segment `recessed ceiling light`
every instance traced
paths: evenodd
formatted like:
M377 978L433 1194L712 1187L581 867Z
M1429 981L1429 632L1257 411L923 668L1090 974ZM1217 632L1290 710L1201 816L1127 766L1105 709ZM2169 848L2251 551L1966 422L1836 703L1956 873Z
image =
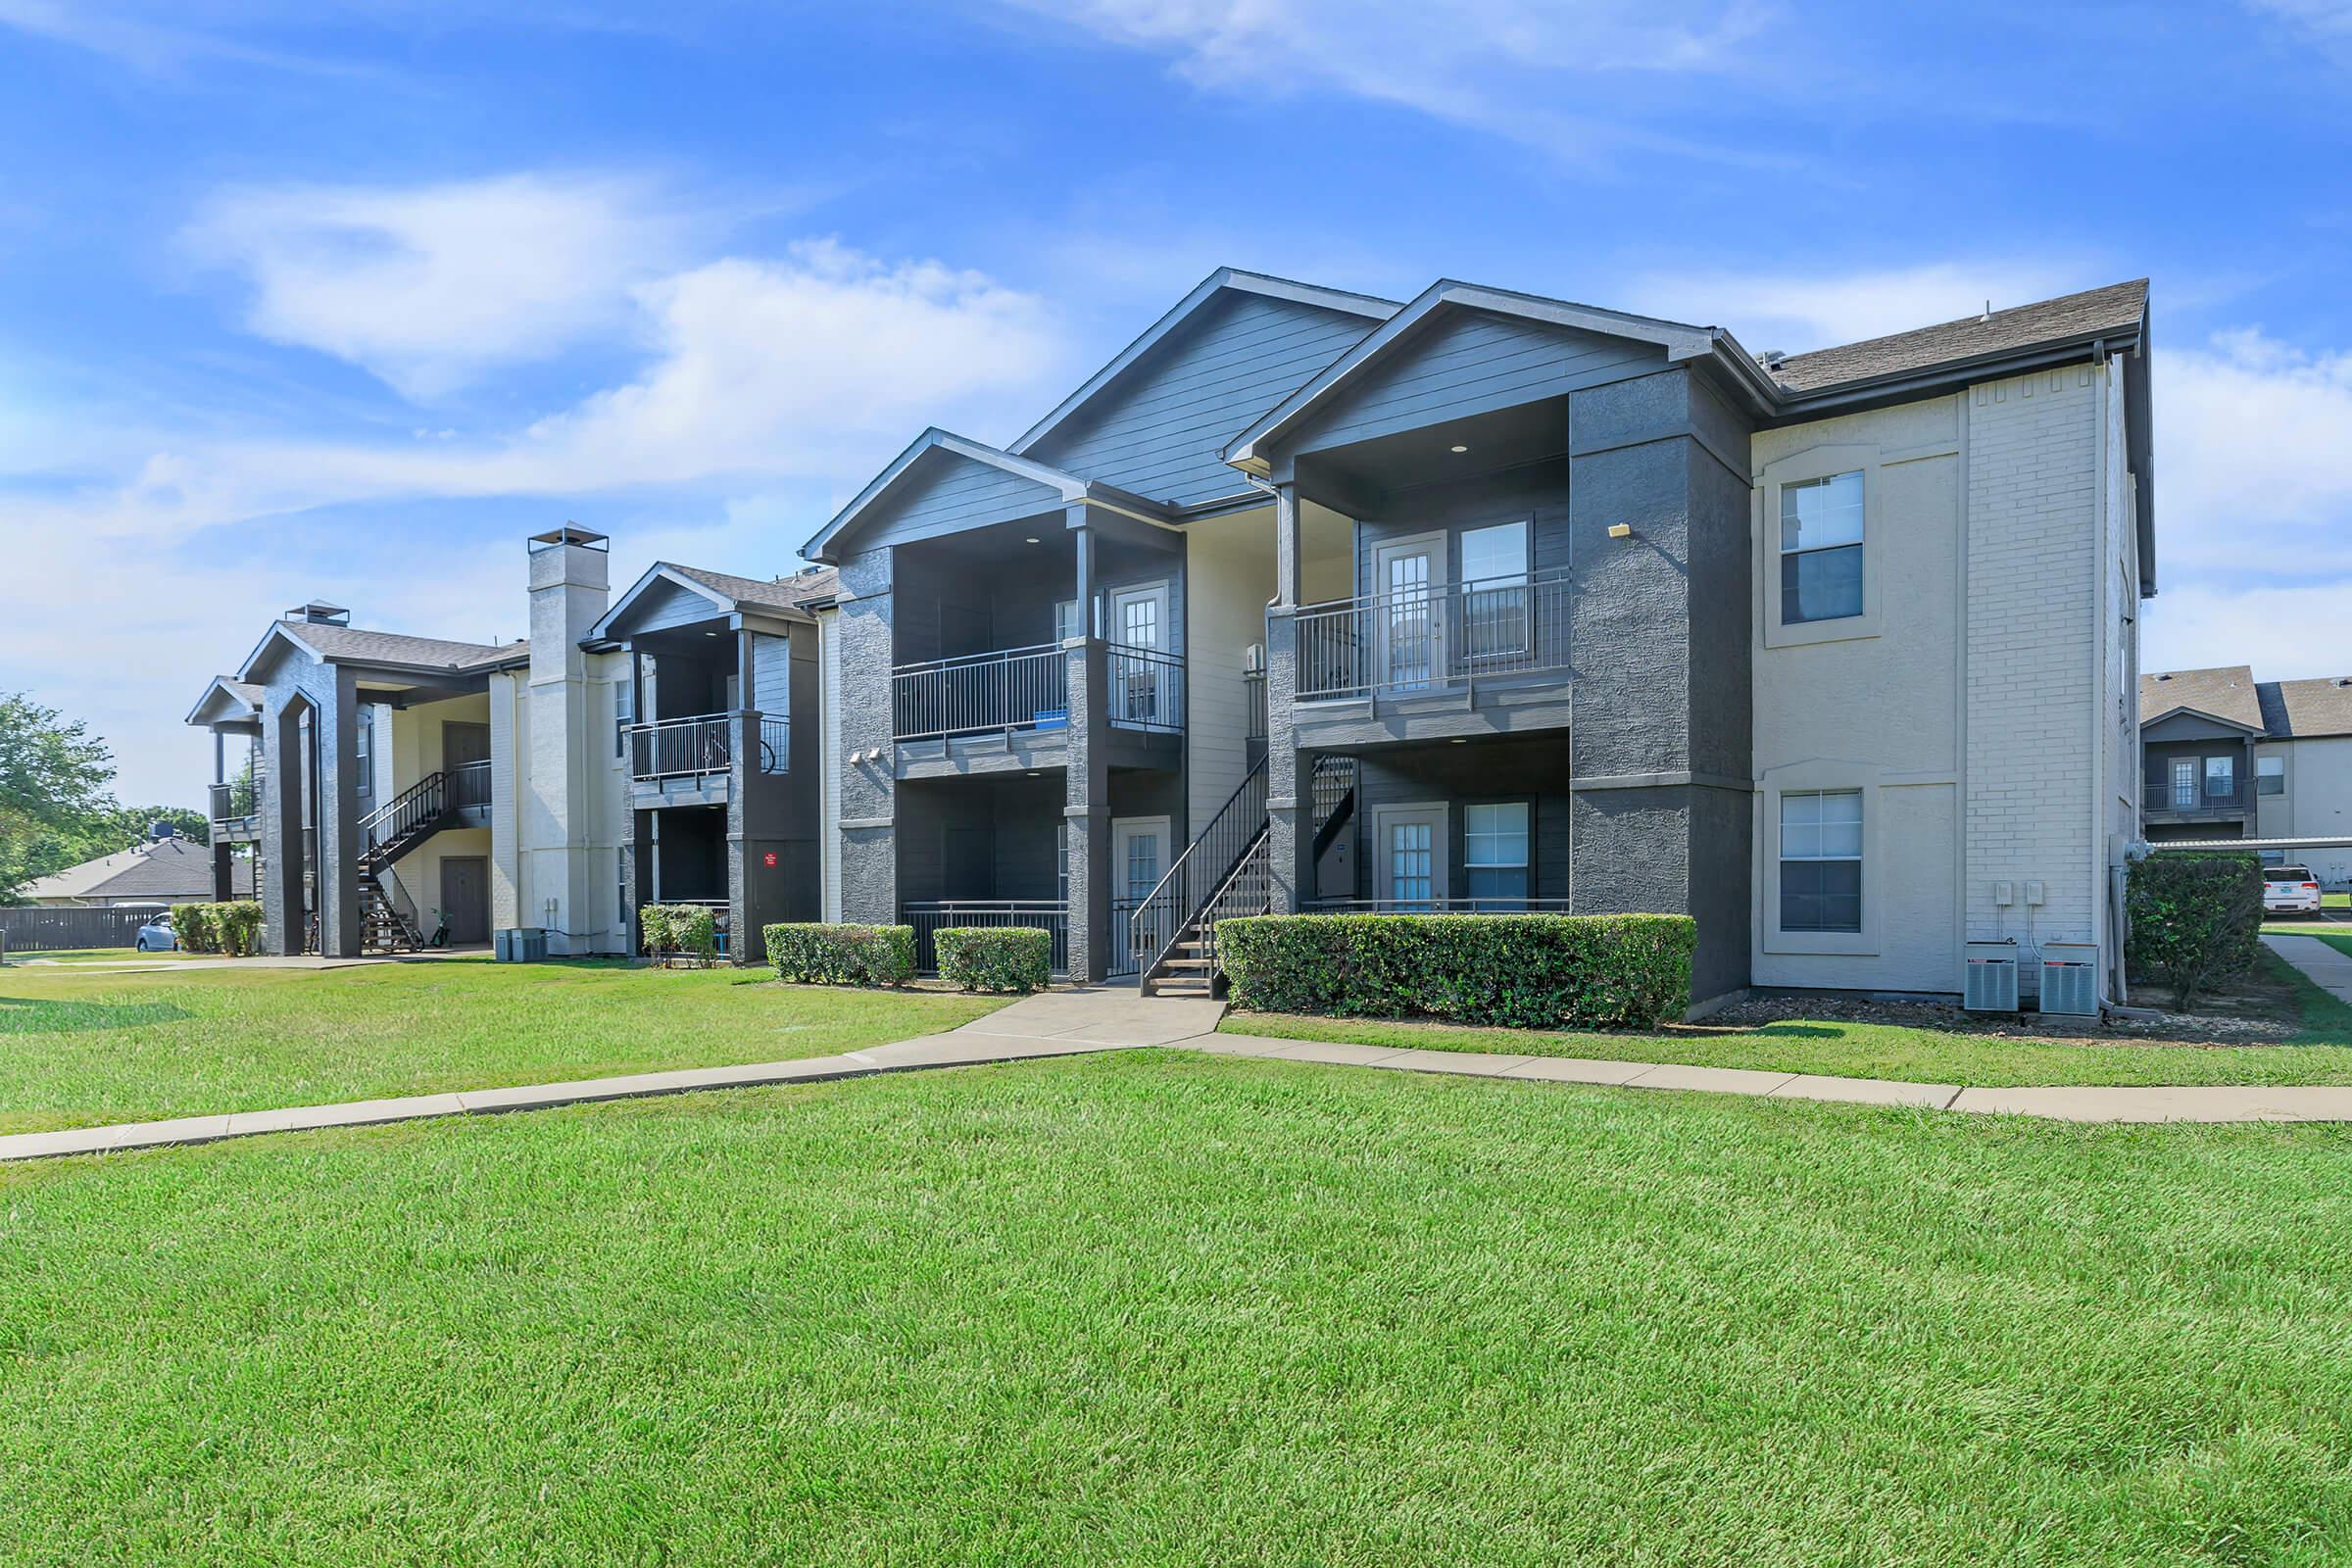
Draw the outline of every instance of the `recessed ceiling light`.
M1040 538L1036 536L1029 536L1025 539L1028 544L1035 545L1042 542Z
M1463 444L1455 444L1450 447L1450 451L1455 454L1461 454L1466 453L1469 449L1467 445Z
M707 630L705 634L708 637L717 637L721 634L716 631Z

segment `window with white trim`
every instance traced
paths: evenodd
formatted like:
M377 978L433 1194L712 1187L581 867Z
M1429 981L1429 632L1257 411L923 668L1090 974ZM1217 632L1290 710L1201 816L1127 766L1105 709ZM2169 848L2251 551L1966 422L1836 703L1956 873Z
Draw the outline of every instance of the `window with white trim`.
M614 758L626 757L627 733L634 721L633 710L633 682L625 676L613 683L614 703Z
M1529 648L1530 595L1530 525L1526 519L1464 530L1460 537L1460 594L1465 657L1473 660L1522 654Z
M1863 471L1857 470L1782 484L1780 517L1781 623L1791 625L1858 616L1864 612L1863 569L1865 492Z
M2234 759L2229 756L2209 756L2204 760L2204 793L2208 800L2230 800L2235 796L2235 781Z
M1530 894L1530 806L1525 801L1465 806L1464 810L1464 860L1467 896L1475 901L1524 902Z
M2284 793L2284 760L2282 756L2265 755L2257 758L2255 762L2257 793L2261 795L2279 795Z
M1859 932L1861 928L1863 819L1861 790L1788 792L1780 796L1780 926L1784 932Z

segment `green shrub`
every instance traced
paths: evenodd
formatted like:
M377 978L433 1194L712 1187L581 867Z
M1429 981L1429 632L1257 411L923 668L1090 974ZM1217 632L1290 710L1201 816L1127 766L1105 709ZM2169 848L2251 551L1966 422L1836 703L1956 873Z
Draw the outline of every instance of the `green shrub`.
M2127 891L2127 963L2130 974L2168 986L2176 1007L2185 1007L2195 996L2252 968L2260 956L2259 929L2263 916L2263 877L2258 858L2248 853L2155 854L2131 865Z
M1531 913L1483 915L1408 914L1256 916L1219 922L1216 940L1236 1006L1258 1010L1383 1018L1425 1014L1472 1024L1529 1028L1643 1026L1679 1019L1689 1007L1695 924L1681 915L1573 915Z
M876 926L849 923L781 923L762 928L765 953L780 981L825 985L861 986L898 986L913 978L915 963L915 941L912 926Z
M173 906L171 910L172 927L177 946L182 951L204 953L219 952L218 934L214 924L214 906L208 903L190 903Z
M687 956L706 963L716 961L716 928L714 912L707 906L694 905L642 906L638 912L644 951L655 957Z
M969 928L948 927L936 931L934 941L941 979L963 990L979 992L1029 992L1048 986L1052 970L1052 935L1041 928L1009 926Z
M232 956L252 956L259 951L259 940L263 917L263 906L257 901L245 900L218 904L210 906L209 923L218 951Z

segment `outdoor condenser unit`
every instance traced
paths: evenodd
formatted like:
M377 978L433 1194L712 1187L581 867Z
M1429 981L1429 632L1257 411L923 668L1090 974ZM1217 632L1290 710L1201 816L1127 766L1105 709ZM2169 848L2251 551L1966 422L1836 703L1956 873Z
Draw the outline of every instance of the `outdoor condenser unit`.
M2098 1012L2099 949L2095 944L2052 941L2041 944L2039 1009L2044 1013L2092 1015Z
M1970 942L1965 945L1965 978L1964 1006L1967 1010L1989 1012L2016 1012L2019 1007L2019 983L2016 945L2014 938L1995 941Z

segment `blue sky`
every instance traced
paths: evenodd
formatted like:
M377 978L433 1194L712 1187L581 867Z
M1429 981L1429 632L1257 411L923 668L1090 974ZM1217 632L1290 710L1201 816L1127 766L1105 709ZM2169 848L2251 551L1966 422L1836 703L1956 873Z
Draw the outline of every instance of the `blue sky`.
M2265 677L2352 672L2342 612L2352 577L2352 0L1961 7L1527 0L1004 0L830 8L515 0L495 7L386 0L0 0L0 681L88 718L116 744L126 797L196 802L210 744L177 722L211 672L235 666L276 610L323 594L384 628L483 640L521 633L522 538L567 517L612 533L621 581L658 557L768 575L924 423L1008 440L1214 266L1232 264L1401 298L1446 274L1734 328L1750 348L1798 350L2142 274L2154 279L2161 593L2146 616L2148 667L2249 660Z

